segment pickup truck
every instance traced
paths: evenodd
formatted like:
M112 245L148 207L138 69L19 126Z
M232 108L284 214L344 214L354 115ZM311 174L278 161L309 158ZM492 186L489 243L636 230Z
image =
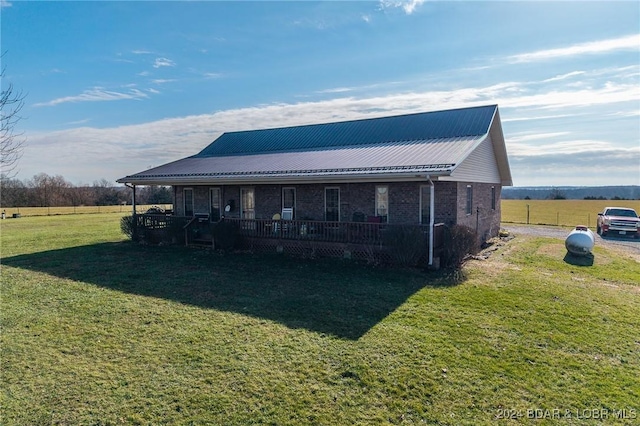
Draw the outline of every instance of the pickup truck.
M634 209L619 207L607 207L600 213L598 213L597 226L597 233L604 236L610 233L616 233L620 235L628 235L636 238L640 238L640 219Z

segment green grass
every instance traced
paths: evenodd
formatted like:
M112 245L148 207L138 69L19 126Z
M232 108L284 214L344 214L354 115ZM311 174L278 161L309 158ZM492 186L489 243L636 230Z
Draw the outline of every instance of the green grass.
M132 205L111 205L109 206L70 206L48 207L0 207L1 210L5 212L7 217L11 218L15 214L19 214L23 217L30 216L43 216L62 215L85 214L116 213L130 214L132 210ZM138 204L136 207L136 212L143 212L155 205L142 205ZM158 206L167 209L172 208L172 204L162 204Z
M119 231L119 214L28 218L2 221L1 364L0 424L47 424L413 424L554 424L558 421L527 419L527 410L558 410L584 416L596 410L626 410L627 420L617 420L609 413L603 424L632 424L640 414L640 334L640 263L596 247L593 266L581 267L565 261L562 240L517 237L486 260L468 265L464 283L453 285L445 274L403 269L374 268L336 260L297 260L279 256L225 255L180 247L141 246L125 241ZM523 415L518 421L498 419L504 414ZM582 424L586 420L561 418L565 424Z
M597 214L608 206L616 206L632 208L640 214L640 200L501 200L502 221L509 223L527 223L527 204L529 208L529 224L537 224L567 226L585 225L592 228L596 227Z

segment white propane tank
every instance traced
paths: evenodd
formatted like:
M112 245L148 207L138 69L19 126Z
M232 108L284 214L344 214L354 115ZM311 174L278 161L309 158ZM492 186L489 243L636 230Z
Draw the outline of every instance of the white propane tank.
M591 253L595 243L595 238L594 233L585 226L580 225L576 227L567 237L565 241L565 246L568 252L576 255L585 256Z

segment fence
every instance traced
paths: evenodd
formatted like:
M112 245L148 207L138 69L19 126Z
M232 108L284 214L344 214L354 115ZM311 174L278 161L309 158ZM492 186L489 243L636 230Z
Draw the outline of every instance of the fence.
M585 225L595 229L598 213L608 206L616 206L632 208L640 212L640 200L624 200L620 201L606 200L502 200L501 205L502 223L517 223L539 225L570 226Z
M17 216L23 217L30 216L46 216L59 215L82 214L115 213L132 213L132 205L114 205L110 206L76 206L54 207L21 207L1 208L7 218L11 218ZM149 209L152 205L136 205L136 212L143 213ZM166 204L164 205L153 205L166 209L172 209L172 204Z

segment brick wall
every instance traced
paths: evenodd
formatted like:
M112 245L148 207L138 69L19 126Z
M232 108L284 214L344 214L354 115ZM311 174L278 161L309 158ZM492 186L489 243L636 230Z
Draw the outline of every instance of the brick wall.
M254 188L256 215L258 219L271 218L274 214L282 211L282 186L296 187L296 200L295 219L303 219L324 220L325 187L340 187L340 221L352 221L354 213L358 212L368 216L375 215L375 185L387 185L389 189L389 223L416 224L420 223L420 187L429 185L425 182L392 182L390 183L354 183L287 185L265 185L241 186ZM441 222L448 225L461 224L478 231L479 236L484 239L497 235L500 224L500 185L459 182L449 182L437 181L435 185L435 223ZM223 206L233 200L235 207L230 213L222 213L229 217L240 217L240 186L222 186L222 194ZM191 186L194 190L194 212L199 213L209 213L209 186ZM175 196L175 211L177 215L184 215L183 194L183 187L176 187ZM471 214L466 213L467 185L471 185L473 196ZM492 188L495 188L495 211L491 206Z

